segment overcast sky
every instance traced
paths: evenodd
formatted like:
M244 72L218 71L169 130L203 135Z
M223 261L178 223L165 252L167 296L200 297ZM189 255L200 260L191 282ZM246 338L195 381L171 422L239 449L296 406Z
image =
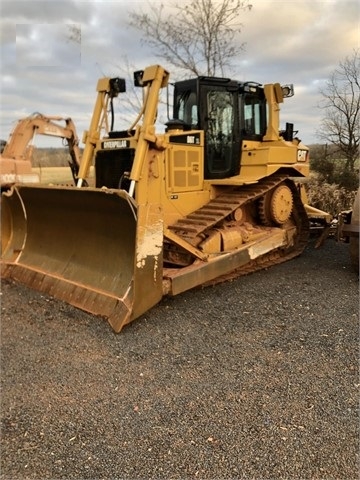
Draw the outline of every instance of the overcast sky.
M134 0L90 1L84 0L2 1L0 5L1 63L1 100L0 139L7 139L16 121L35 112L70 117L74 120L80 137L89 126L96 95L96 84L99 77L106 76L124 76L126 59L137 70L158 62L169 70L173 81L177 79L171 67L158 58L140 42L140 33L127 26L128 10L144 11L149 5L148 1ZM319 89L338 65L360 45L360 4L358 0L251 0L253 8L241 14L242 30L240 40L245 43L245 49L240 57L234 61L233 79L244 81L294 83L295 95L282 105L281 127L285 127L285 122L293 122L300 138L307 144L319 142L316 133L322 113L318 106L320 99ZM165 5L172 4L173 0L162 0ZM151 0L153 5L161 0ZM116 108L120 108L121 98Z

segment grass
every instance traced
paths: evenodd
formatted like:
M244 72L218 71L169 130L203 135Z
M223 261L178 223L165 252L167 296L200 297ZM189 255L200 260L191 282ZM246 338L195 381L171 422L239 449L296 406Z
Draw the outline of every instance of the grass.
M335 217L342 211L353 209L352 208L357 190L351 191L334 183L330 184L322 181L314 174L312 174L306 183L306 187L309 204L314 207L327 212Z

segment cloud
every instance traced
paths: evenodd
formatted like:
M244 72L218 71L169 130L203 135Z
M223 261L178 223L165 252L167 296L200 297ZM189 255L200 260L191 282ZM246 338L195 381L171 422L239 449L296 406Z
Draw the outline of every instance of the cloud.
M7 138L14 123L20 118L36 111L50 115L71 116L76 124L80 139L84 130L88 129L96 96L96 83L100 76L124 76L131 69L140 69L152 64L162 62L141 40L141 34L127 25L130 10L144 11L151 5L143 0L113 0L109 1L67 0L29 1L6 0L1 2L0 32L1 44L1 103L0 138ZM252 0L253 9L241 13L240 21L242 25L238 41L245 44L245 49L234 63L232 76L240 81L251 80L263 83L294 83L295 95L283 104L281 123L293 122L304 143L315 143L317 139L315 133L319 123L321 111L317 108L320 99L319 88L343 59L359 46L359 4L357 0L318 0L297 2L293 0ZM70 41L69 29L73 25L81 35L81 42ZM177 80L177 73L164 64L171 71L171 81ZM116 108L120 111L121 95ZM152 0L152 4L160 4L160 0Z
M252 62L252 67L263 75L270 73L270 80L273 81L272 74L277 71L282 72L288 71L305 80L327 76L343 57L351 53L351 49L356 46L355 39L358 34L358 29L355 12L356 1L341 1L330 0L326 1L298 2L283 1L274 2L262 1L255 4L254 9L258 8L257 14L249 17L243 34L246 41L246 49L244 56ZM259 18L270 19L261 23L259 28Z
M1 3L1 10L2 22L10 22L28 24L35 23L39 24L52 23L70 23L76 19L78 22L81 18L85 24L89 19L90 11L85 7L91 5L91 2L71 0L11 0L3 0Z
M80 25L44 24L16 24L16 54L17 62L22 66L74 66L80 63L81 54L80 49L81 29ZM75 37L73 32L79 33L79 40Z

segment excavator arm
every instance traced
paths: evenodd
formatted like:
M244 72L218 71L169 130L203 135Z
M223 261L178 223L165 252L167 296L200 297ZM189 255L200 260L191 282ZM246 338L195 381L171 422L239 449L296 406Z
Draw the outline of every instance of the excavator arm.
M27 182L38 181L38 178L32 172L32 162L31 164L32 143L36 135L59 137L66 141L71 159L69 163L75 181L80 165L80 156L79 141L74 123L72 119L59 116L46 116L39 113L34 114L18 121L7 142L0 157L1 173L1 186L17 182ZM64 122L64 125L59 124L58 122Z

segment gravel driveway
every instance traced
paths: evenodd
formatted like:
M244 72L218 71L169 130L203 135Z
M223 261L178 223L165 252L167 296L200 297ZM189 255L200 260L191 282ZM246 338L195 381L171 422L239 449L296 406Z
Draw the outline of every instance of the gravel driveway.
M159 305L116 335L104 321L51 298L7 281L2 282L1 347L1 480L100 479L307 479L359 479L359 421L358 394L360 382L358 369L359 313L358 277L351 269L347 246L330 239L317 251L311 244L302 256L284 264L224 284L188 292L177 297L164 299Z

